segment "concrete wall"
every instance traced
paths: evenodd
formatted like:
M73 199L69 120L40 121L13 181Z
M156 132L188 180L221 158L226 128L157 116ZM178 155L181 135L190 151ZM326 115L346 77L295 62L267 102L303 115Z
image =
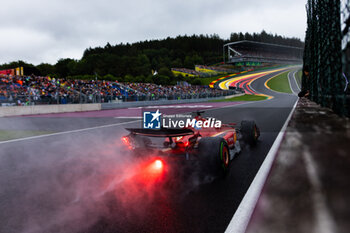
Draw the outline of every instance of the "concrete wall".
M65 104L63 105L44 105L22 106L0 107L0 117L7 116L32 115L38 114L57 113L69 112L90 111L94 111L101 110L101 104Z
M222 97L209 98L197 99L175 100L144 101L130 102L111 103L95 104L75 104L53 105L42 105L24 106L20 106L0 107L0 117L9 116L32 115L42 114L57 113L72 112L91 111L95 111L111 109L115 109L137 107L163 105L175 104L192 103L206 102L210 100L221 99L226 99L238 96L245 95L243 94L238 94Z
M148 101L127 102L115 103L103 103L101 107L103 109L101 110L114 109L124 108L137 107L149 106L164 105L176 104L191 103L195 103L206 102L210 100L221 99L226 99L238 96L241 96L245 94L243 93L244 94L239 94L222 97L207 98L199 99L195 99L175 100L168 100Z

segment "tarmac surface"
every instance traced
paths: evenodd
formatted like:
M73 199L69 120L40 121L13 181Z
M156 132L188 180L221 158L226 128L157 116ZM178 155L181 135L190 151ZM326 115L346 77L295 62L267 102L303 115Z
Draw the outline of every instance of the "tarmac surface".
M42 116L0 118L0 130L41 130L53 132L53 134L18 140L0 142L0 232L8 233L17 232L163 232L224 232L277 136L297 99L295 95L279 93L266 89L264 82L276 73L272 73L254 81L251 86L254 90L275 97L270 100L245 103L208 103L190 104L185 107L172 106L160 109L169 113L182 113L194 111L198 109L206 109L204 116L216 117L225 123L238 122L244 119L254 119L261 130L261 136L257 146L252 148L245 147L241 154L232 161L229 175L224 180L200 180L191 177L184 178L181 169L171 178L172 186L160 185L158 181L143 177L143 164L147 161L136 161L121 149L120 137L127 133L125 127L140 127L142 122L133 115L140 109L110 110L92 113L61 114L53 114Z

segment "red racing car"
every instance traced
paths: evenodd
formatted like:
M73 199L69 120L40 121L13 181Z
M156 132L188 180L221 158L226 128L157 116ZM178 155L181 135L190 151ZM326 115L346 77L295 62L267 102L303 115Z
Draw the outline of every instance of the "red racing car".
M138 156L151 156L156 167L162 168L165 163L170 163L175 160L198 161L202 172L209 173L218 176L223 176L227 174L232 160L241 150L241 142L253 146L257 143L260 133L259 129L254 121L243 120L238 128L235 124L223 124L217 128L201 128L201 129L190 127L178 129L176 128L162 128L158 130L154 129L132 128L125 129L131 133L121 138L126 147ZM203 112L197 112L196 121L207 121L211 119L200 116Z

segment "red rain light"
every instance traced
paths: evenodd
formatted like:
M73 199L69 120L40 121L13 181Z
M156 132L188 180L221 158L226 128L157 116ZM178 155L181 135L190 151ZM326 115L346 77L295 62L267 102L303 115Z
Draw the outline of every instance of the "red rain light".
M158 159L158 161L157 159L154 163L154 167L157 169L162 169L163 167L163 162L162 161Z
M130 149L131 149L130 141L128 137L127 136L123 136L125 137L122 137L122 140L125 145Z

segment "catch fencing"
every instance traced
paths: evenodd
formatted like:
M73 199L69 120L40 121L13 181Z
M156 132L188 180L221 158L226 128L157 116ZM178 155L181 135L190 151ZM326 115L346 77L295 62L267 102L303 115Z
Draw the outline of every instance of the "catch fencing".
M349 0L344 1L336 0L308 0L306 7L307 15L307 28L305 41L303 75L302 82L302 89L309 92L309 98L323 106L332 108L337 114L349 116L350 110L350 92L348 86L348 79L350 76L350 35L349 31L350 25L350 7Z
M41 95L20 95L16 93L8 92L6 96L0 94L0 106L29 106L33 105L56 104L75 104L98 103L108 103L125 102L148 101L171 100L182 100L199 99L221 97L229 96L237 94L243 93L242 90L218 90L214 92L191 93L171 94L165 95L149 94L147 95L143 94L133 95L103 95L96 93L86 95L77 91L71 94L64 95L56 94L39 96Z

